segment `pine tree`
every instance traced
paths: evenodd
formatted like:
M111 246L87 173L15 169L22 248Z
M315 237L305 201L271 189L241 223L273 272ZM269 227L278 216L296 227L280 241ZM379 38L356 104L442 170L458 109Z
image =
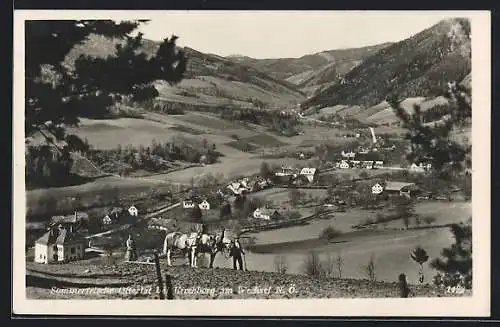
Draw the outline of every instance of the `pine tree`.
M182 79L186 66L186 60L182 51L178 51L175 46L176 36L165 39L153 56L149 58L140 51L143 40L141 33L131 36L144 20L117 23L111 20L64 20L57 21L34 20L26 22L25 29L26 54L25 63L25 89L26 93L25 114L25 131L27 139L39 133L53 148L60 149L57 141L66 140L70 151L85 150L85 142L78 142L78 137L66 135L66 127L77 125L80 117L101 117L109 112L112 105L125 98L135 101L144 101L152 99L159 94L152 83L158 80L163 80L169 83L177 83ZM116 47L114 54L105 58L98 58L82 55L76 59L72 68L64 61L75 46L80 45L92 34L120 40Z
M450 102L445 113L441 120L432 124L424 124L420 106L414 105L414 112L410 114L400 105L400 101L393 97L388 99L396 114L402 122L403 127L407 129L406 139L410 141L411 145L411 149L407 155L407 159L411 162L431 162L433 170L439 178L447 178L459 172L471 167L471 145L453 139L452 133L458 129L470 124L472 115L471 102L471 94L470 90L463 86L455 83L450 83L446 96Z
M442 258L437 258L430 262L431 267L439 271L441 273L435 276L435 283L440 285L449 286L457 286L459 285L467 289L472 289L472 233L471 218L468 223L454 224L450 227L452 233L454 237L455 241L451 246L442 250Z

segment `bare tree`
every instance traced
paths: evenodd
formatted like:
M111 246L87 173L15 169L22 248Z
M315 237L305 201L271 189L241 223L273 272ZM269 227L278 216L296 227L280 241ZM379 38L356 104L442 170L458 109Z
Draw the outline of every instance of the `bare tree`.
M344 260L341 255L341 253L338 253L337 256L336 260L337 272L338 278L341 279L342 277L343 268L344 264Z
M364 273L372 285L375 283L376 279L376 270L374 254L373 253L370 257L370 258L366 265L364 265L361 267Z
M274 261L275 267L275 271L278 273L282 274L286 274L288 267L287 259L285 256L279 255L281 256L276 256Z

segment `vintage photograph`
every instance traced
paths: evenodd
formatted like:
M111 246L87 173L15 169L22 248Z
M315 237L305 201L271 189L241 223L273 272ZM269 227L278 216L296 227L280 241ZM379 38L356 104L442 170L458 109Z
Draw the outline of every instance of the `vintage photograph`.
M161 12L123 16L84 14L65 17L55 11L38 18L23 17L21 62L25 75L18 77L25 93L14 109L24 120L24 160L24 194L24 214L14 220L25 230L13 238L24 251L23 267L25 280L23 294L28 300L211 300L252 299L267 300L308 299L471 298L476 292L473 230L490 217L473 218L473 182L479 166L473 161L472 132L473 51L471 44L475 26L467 12L297 12ZM473 115L485 115L488 126L490 107L477 107Z

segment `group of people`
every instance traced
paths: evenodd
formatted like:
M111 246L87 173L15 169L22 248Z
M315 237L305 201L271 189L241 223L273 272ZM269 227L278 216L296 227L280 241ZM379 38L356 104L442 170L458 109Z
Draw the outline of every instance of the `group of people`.
M244 260L245 252L239 240L237 235L231 242L229 246L229 251L228 257L232 257L233 263L233 270L245 270L244 264ZM137 250L135 241L130 233L126 242L126 246L125 261L136 261L138 258Z

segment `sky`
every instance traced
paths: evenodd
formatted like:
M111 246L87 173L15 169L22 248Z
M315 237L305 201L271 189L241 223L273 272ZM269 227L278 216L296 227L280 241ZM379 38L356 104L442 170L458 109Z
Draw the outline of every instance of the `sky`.
M178 35L177 45L186 46L202 52L224 56L233 55L243 55L259 59L297 57L327 50L358 47L388 42L397 42L409 37L435 24L441 20L462 15L456 12L430 11L425 12L343 11L262 12L240 11L223 12L211 11L172 11L168 12L157 12L150 16L150 22L139 28L146 38L159 41L172 35Z

